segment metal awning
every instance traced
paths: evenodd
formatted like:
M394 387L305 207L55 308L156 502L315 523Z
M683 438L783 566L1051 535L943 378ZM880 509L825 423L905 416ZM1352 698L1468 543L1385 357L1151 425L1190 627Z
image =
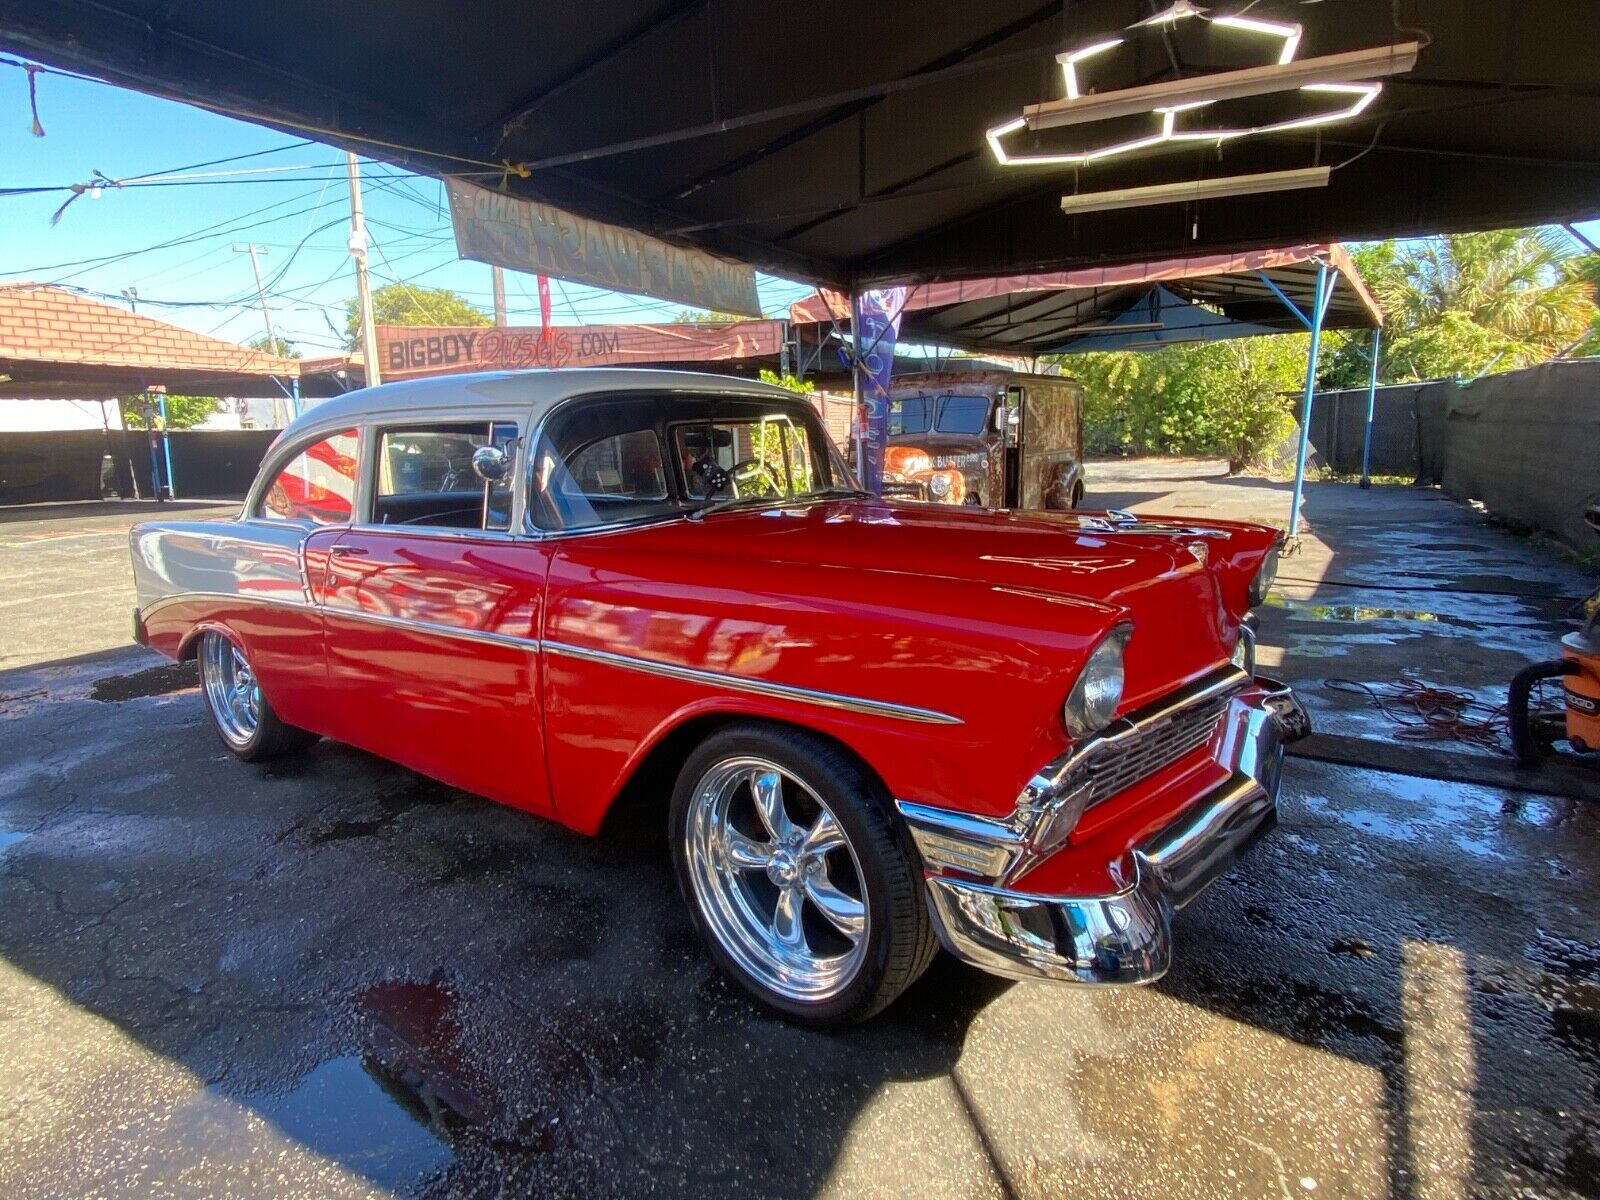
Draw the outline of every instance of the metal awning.
M1415 41L1423 44L1414 70L1385 80L1382 94L1351 120L1220 142L1176 142L1079 166L1001 166L985 133L1064 93L1058 53L1149 19L1166 0L889 0L869 5L843 0L784 6L753 0L604 0L579 6L539 0L395 0L375 22L370 7L295 0L269 5L175 3L171 0L0 0L0 47L20 55L323 138L433 174L456 173L582 214L725 254L784 275L842 288L885 281L978 278L1250 248L1600 217L1600 22L1576 0L1343 0L1331 4L1217 2L1210 10L1305 24L1300 59ZM1133 47L1084 67L1084 86L1100 93L1253 65L1262 48L1206 21L1170 21ZM1330 166L1330 186L1279 195L1251 195L1066 216L1063 194ZM1276 122L1302 102L1286 92L1250 101ZM1095 138L1120 136L1124 115L1092 127ZM1030 136L1076 138L1075 127Z
M1314 308L1320 270L1325 265L1339 277L1328 301L1322 328L1371 329L1381 325L1382 315L1344 247L1334 244L1289 247L1030 275L922 284L910 289L902 313L901 337L908 342L945 345L965 350L1026 356L1094 350L1149 349L1188 342L1306 330L1302 316ZM821 291L791 306L791 323L848 326L849 298L840 292Z

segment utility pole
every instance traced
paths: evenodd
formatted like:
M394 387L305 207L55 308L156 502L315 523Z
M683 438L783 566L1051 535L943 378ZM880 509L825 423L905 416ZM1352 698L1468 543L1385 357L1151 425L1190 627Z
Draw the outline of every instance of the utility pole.
M349 253L355 259L360 317L361 345L367 386L376 386L381 383L381 372L378 355L367 262L367 236L364 225L358 162L355 153L346 151L351 210L351 231L348 242Z
M258 255L268 253L267 248L256 246L253 242L242 245L233 242L231 249L235 252L247 252L251 259L258 296L267 336L266 353L273 355L278 353L278 346L264 289L263 279L259 267Z
M505 282L503 269L498 266L492 266L493 303L494 307L494 324L498 327L504 328L508 325L506 303Z
M278 352L278 344L273 327L260 270L258 255L267 253L266 248L257 246L253 242L242 245L233 242L231 249L235 252L249 252L266 332L265 354L276 356ZM278 397L274 396L272 399L273 419L280 428L286 424Z

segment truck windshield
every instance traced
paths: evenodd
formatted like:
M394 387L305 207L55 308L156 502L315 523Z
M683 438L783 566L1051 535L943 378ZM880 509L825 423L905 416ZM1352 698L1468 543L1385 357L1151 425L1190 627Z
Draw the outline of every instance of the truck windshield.
M980 395L905 396L892 400L889 418L889 435L917 434L930 432L973 435L984 433L989 411L989 397Z

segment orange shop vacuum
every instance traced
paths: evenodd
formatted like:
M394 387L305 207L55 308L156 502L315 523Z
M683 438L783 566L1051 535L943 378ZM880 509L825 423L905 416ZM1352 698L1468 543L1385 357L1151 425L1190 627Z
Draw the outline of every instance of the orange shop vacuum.
M1592 609L1581 631L1564 636L1561 642L1561 657L1530 665L1515 676L1509 688L1508 713L1513 750L1521 766L1531 766L1554 749L1554 744L1564 738L1571 750L1600 764L1600 593L1590 603ZM1559 714L1533 709L1530 700L1533 688L1542 680L1561 679L1565 711ZM1585 515L1588 523L1600 533L1600 505L1592 506Z

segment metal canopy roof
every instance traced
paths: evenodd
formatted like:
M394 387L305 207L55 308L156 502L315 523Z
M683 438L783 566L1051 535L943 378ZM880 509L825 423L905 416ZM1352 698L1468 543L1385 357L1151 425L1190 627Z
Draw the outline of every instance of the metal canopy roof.
M915 285L902 310L901 336L905 341L947 345L967 350L1029 356L1062 352L1151 348L1178 343L1305 330L1305 324L1282 302L1285 297L1303 314L1311 314L1321 262L1338 274L1323 323L1324 328L1375 328L1382 315L1342 245L1302 246L1031 275ZM848 297L825 290L792 305L790 319L794 324L848 324Z
M839 287L892 280L980 277L1183 254L1600 216L1600 23L1580 0L1340 0L1324 3L1216 3L1214 11L1305 23L1300 59L1412 40L1427 42L1414 72L1387 80L1383 94L1354 121L1258 137L1118 155L1084 168L998 166L984 141L985 131L1064 91L1056 54L1149 17L1167 0L823 0L785 7L758 0L598 0L577 6L540 0L395 0L381 8L301 0L265 4L201 4L186 0L0 0L0 46L31 58L314 134L432 173L459 171L577 212L708 248L782 274ZM1096 63L1086 85L1102 91L1260 63L1261 47L1200 21L1186 21ZM1312 166L1333 165L1332 186L1280 196L1248 196L1065 217L1062 194ZM1114 121L1036 135L1048 149L1054 137L1118 137ZM1257 100L1275 121L1300 102L1283 93Z

